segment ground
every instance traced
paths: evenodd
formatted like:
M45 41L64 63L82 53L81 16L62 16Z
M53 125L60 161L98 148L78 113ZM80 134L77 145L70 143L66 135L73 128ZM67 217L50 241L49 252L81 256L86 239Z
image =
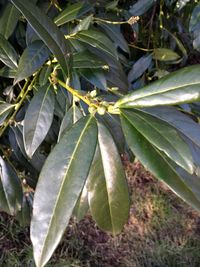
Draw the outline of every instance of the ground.
M121 234L115 237L107 234L98 229L89 214L79 223L72 220L61 243L47 267L154 267L200 267L200 215L172 193L166 186L153 177L137 162L133 164L125 161L125 166L129 183L131 196L131 207L129 220ZM29 238L29 229L20 227L14 219L2 213L0 216L0 266L7 267L19 267L23 266L34 267L31 244Z

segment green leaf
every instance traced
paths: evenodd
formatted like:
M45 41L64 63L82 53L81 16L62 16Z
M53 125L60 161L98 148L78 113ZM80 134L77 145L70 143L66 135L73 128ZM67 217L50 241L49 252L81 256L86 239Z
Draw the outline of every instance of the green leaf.
M63 234L68 223L76 203L82 190L89 172L90 167L92 162L96 146L97 138L97 128L95 119L93 117L87 116L78 121L70 130L65 133L58 144L54 148L48 157L41 172L35 194L33 208L33 215L31 225L31 238L34 249L34 256L37 267L41 267L45 265L51 256L60 241Z
M92 69L79 69L79 72L82 77L83 77L92 84L98 88L103 90L107 91L107 85L106 78L103 71L99 69L94 69L90 68Z
M134 81L140 77L150 66L152 62L152 55L146 55L144 56L143 56L136 61L132 67L129 73L128 74L128 79L130 83Z
M3 211L7 212L8 214L12 215L16 214L17 211L21 209L23 195L22 192L22 188L21 183L17 175L14 170L8 163L3 160L1 156L0 157L0 210Z
M24 121L23 135L26 153L31 158L34 153L46 136L49 130L53 120L53 115L55 99L54 97L53 88L51 85L48 84L40 88L38 88L38 91L32 99L26 113Z
M1 126L11 111L13 108L14 110L14 105L8 103L2 102L0 102L0 124Z
M73 105L66 113L62 120L58 136L58 141L57 141L58 143L63 134L71 128L73 124L74 124L80 119L84 116L83 115L79 108L75 105Z
M50 75L53 70L51 65L47 65L49 66L43 66L40 73L39 78L39 82L40 86L44 86L47 82L48 83Z
M32 210L32 204L31 193L25 193L23 197L22 205L21 210L17 212L16 217L17 221L18 220L20 224L20 226L25 227L30 225Z
M150 107L162 105L162 106L167 105L175 105L185 103L195 102L200 100L200 65L194 65L192 66L186 67L172 73L136 91L127 95L119 100L116 104L116 107L125 108L135 108Z
M93 30L87 30L79 32L75 35L75 38L82 42L83 42L95 48L99 49L109 55L117 59L118 59L118 55L116 49L114 45L111 41L106 35L99 31Z
M4 67L0 69L0 77L9 78L15 78L16 74L16 70L11 69L6 66L4 66Z
M87 30L88 30L88 27L89 29L91 23L93 20L93 15L90 15L84 18L84 19L80 21L78 25L72 30L73 35L74 34L80 31Z
M17 71L15 83L16 83L30 76L40 68L48 58L50 54L50 52L46 45L41 41L36 41L26 48L20 58L19 63L18 69Z
M18 65L17 62L18 55L17 54L15 50L11 44L5 39L3 35L0 34L0 61L1 61L6 65L12 69L16 69Z
M29 1L23 0L11 0L15 6L19 9L30 24L32 27L52 52L55 56L59 62L65 74L65 75L69 76L70 68L70 50L65 39L63 34L50 18L36 6Z
M157 148L162 151L178 165L185 169L185 170L191 174L195 173L194 172L194 164L191 152L189 147L181 137L179 132L176 130L169 124L161 120L160 119L138 110L131 111L129 110L121 110L122 115L124 116L129 123L133 125L133 127L137 129L137 131L153 145Z
M196 152L200 151L200 134L199 136L200 129L200 125L194 121L189 117L177 110L176 108L172 107L155 107L153 108L143 109L142 112L143 112L161 120L166 123L177 129L180 134L188 144L188 140L189 142L190 149L192 149L192 155L194 150L196 155ZM197 166L197 170L195 170L196 175L197 174L199 173L198 169L200 168L199 153L197 159L195 158L193 154L193 157Z
M116 47L119 47L124 51L129 54L130 52L129 47L124 37L121 32L120 27L120 25L115 25L104 23L99 23L99 24L105 31L110 38L111 39L112 39L115 44Z
M175 193L192 206L196 209L200 211L200 200L199 195L196 194L194 190L192 190L190 186L190 182L188 183L181 175L176 169L173 162L172 162L160 151L151 144L122 114L121 119L123 130L128 144L132 151L141 162L147 170L151 172L158 178L165 182Z
M90 53L91 52L84 51L83 52L79 52L75 54L74 53L73 60L73 68L77 69L82 68L89 68L93 69L100 68L108 68L108 65L101 59L95 55Z
M174 61L180 59L180 57L177 53L170 49L166 48L155 48L153 52L153 57L155 60L164 61Z
M0 18L0 34L1 34L7 39L12 35L13 31L14 31L20 17L20 13L16 7L13 4L9 3L6 6L2 16Z
M90 4L84 3L77 3L69 6L60 13L54 20L55 23L59 26L60 26L66 23L76 19L80 17L92 9L94 7Z
M194 9L191 16L189 24L189 30L193 37L193 45L194 49L198 50L199 52L200 50L200 18L199 14L200 10L200 5L196 5Z
M96 222L99 227L104 230L109 231L114 234L120 233L122 229L128 218L129 212L129 197L128 188L125 175L121 161L120 157L113 139L111 135L107 129L104 125L99 123L98 126L98 146L92 166L88 179L88 198L91 212L92 216Z
M82 220L88 211L89 210L88 195L87 184L87 180L80 195L75 207L73 211L73 215L77 218L78 221Z
M151 8L151 6L157 1L155 0L139 0L129 9L129 13L130 12L132 16L140 16L142 15Z

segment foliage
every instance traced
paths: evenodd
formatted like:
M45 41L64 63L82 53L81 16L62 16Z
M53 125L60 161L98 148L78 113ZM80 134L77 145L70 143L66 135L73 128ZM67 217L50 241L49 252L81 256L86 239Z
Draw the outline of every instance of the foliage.
M184 67L190 55L187 51L193 48L199 51L199 5L185 1L134 1L131 6L120 1L38 1L12 0L8 2L1 0L2 14L0 21L0 45L1 77L0 122L1 152L0 209L16 216L22 224L27 224L31 220L31 239L33 244L36 267L43 266L47 263L61 239L72 214L80 220L89 209L97 225L115 235L121 231L129 215L129 193L120 155L127 152L131 158L134 154L157 178L162 180L178 195L196 209L200 211L200 156L200 142L198 121L200 92L199 65ZM190 33L190 38L185 37L184 32ZM174 72L174 68L182 67Z

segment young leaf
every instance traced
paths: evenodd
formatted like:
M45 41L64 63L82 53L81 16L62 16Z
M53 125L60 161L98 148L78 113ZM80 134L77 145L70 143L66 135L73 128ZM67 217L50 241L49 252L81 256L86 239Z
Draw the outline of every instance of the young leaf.
M123 130L128 144L131 149L136 156L141 162L144 166L147 169L151 172L158 178L165 182L175 193L192 206L196 209L200 211L200 201L199 194L197 195L194 190L191 189L191 182L187 183L186 179L182 177L180 173L176 169L173 162L172 162L160 151L151 144L122 114L121 119Z
M93 8L91 4L89 4L82 2L84 3L77 3L69 6L60 13L54 20L55 23L59 26L60 26L66 23L76 19L80 17L89 11Z
M98 126L98 146L96 151L94 160L89 174L88 181L88 196L91 214L94 219L99 227L104 230L109 231L114 234L120 233L122 229L128 218L129 212L129 197L128 188L125 175L121 161L120 157L113 139L111 135L107 129L104 125L99 123Z
M84 19L80 21L78 25L72 30L73 35L74 34L80 31L87 30L88 30L88 27L89 29L91 23L93 19L93 15L90 15L84 18Z
M37 267L41 267L45 265L51 256L60 241L84 185L90 168L96 147L97 137L97 128L95 120L93 117L87 116L78 121L70 130L65 133L58 144L54 148L48 157L41 172L35 194L33 208L33 215L31 225L31 238L34 249L34 256Z
M18 55L17 54L15 50L11 44L5 39L3 35L0 34L0 61L1 61L6 65L12 69L16 69L18 65L17 62Z
M12 4L9 1L6 6L2 16L0 18L0 34L1 34L7 39L12 35L13 31L14 31L20 17L20 13L16 7Z
M118 59L118 55L113 43L111 41L106 35L99 31L93 30L87 30L79 32L75 35L75 38L82 42L83 42L93 47L97 48L115 58Z
M49 130L53 120L53 115L55 99L52 86L48 84L38 89L38 91L32 99L26 113L24 121L23 135L25 148L27 155L31 158L36 150L42 142L46 136Z
M0 210L2 210L6 212L11 215L15 215L17 211L21 209L22 202L23 196L21 183L17 175L12 167L0 157Z
M50 52L46 45L41 41L36 41L26 48L20 58L17 72L15 82L16 83L30 76L41 67L48 58L50 54Z
M121 110L122 114L126 119L133 127L137 129L137 131L153 145L157 148L162 151L178 165L185 169L185 170L191 174L195 173L194 172L194 164L191 152L189 147L181 137L179 132L170 125L168 123L164 122L158 118L156 118L141 111L137 110L132 111L128 110Z
M164 61L172 61L180 59L180 57L177 53L170 49L164 48L155 48L153 52L153 57L155 60Z
M134 92L127 95L122 98L116 103L116 107L125 108L137 108L150 107L162 105L162 106L167 105L175 105L185 103L195 102L200 100L200 74L199 76L200 69L200 65L194 65L192 66L186 67L169 74L158 80Z
M11 0L15 6L19 9L30 24L35 31L40 37L55 56L59 62L64 72L67 76L69 76L70 68L70 50L65 39L63 34L62 33L49 17L36 6L29 1L23 0Z

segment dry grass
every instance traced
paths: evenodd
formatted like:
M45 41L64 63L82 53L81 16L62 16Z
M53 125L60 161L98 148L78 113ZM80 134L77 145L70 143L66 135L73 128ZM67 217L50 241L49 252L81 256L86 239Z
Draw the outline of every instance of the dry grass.
M126 224L122 233L116 237L107 234L98 229L89 215L79 223L72 221L66 232L65 236L48 266L61 267L163 267L189 267L200 267L200 216L186 204L167 189L167 187L155 179L147 172L143 168L139 163L133 164L125 162L128 179L130 187L132 204L128 223ZM0 266L6 267L19 266L28 266L33 267L32 252L28 235L28 229L23 229L9 217L5 215L0 217Z

